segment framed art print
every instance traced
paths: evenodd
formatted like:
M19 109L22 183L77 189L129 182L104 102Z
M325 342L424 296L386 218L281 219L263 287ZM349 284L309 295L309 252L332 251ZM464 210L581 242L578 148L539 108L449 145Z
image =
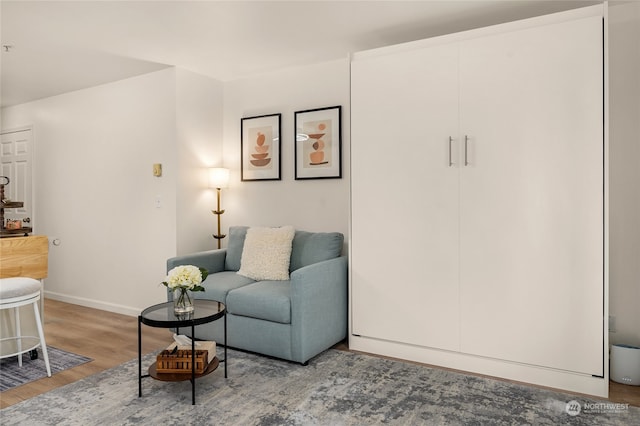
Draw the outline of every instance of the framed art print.
M241 120L241 181L269 180L281 180L281 145L280 141L281 119L281 114L274 114L243 118Z
M295 112L295 180L308 179L341 178L341 144L341 106L328 107Z

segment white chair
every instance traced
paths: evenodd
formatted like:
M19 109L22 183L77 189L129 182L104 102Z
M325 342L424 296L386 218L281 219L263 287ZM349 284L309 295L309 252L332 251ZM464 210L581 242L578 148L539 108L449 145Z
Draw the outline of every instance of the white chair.
M0 341L11 340L16 340L17 346L17 352L0 356L2 358L18 355L18 360L19 366L22 366L22 354L33 350L40 346L44 357L47 372L47 376L51 377L51 372L44 334L39 309L39 301L41 297L41 282L32 278L20 277L12 278L0 278L0 310L14 308L15 314L15 325L16 333L14 337L0 339ZM19 307L29 304L33 305L34 313L39 337L31 336L22 336L21 333ZM22 341L36 341L35 345L23 348Z

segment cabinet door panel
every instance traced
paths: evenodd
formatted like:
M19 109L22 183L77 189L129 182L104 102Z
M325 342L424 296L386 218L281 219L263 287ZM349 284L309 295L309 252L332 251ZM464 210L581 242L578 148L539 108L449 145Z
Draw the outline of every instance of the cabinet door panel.
M351 151L352 209L351 239L352 303L352 328L353 334L425 346L457 350L459 346L458 287L458 164L450 165L449 136L455 137L457 126L457 46L450 45L354 61L352 65ZM457 143L455 139L451 146L451 159L456 163Z
M579 20L462 42L460 54L461 131L468 135L468 166L461 169L461 347L463 352L596 375L603 375L603 277L604 265L603 230L603 109L602 22L600 17Z

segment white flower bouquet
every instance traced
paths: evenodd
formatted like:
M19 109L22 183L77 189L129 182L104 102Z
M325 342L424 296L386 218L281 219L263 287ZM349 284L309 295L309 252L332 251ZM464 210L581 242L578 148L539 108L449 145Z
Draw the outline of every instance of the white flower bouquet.
M205 290L201 283L205 280L208 275L207 269L197 267L192 265L179 265L170 270L165 280L161 283L174 292L174 305L176 312L189 312L193 310L193 303L188 291L196 292Z

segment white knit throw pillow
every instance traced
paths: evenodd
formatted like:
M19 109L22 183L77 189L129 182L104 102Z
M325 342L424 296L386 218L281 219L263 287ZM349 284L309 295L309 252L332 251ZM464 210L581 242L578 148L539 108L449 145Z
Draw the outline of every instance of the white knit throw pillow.
M246 236L242 253L240 270L237 273L255 280L288 280L293 238L295 234L295 229L291 226L286 226L279 228L274 228L252 227L247 230Z

